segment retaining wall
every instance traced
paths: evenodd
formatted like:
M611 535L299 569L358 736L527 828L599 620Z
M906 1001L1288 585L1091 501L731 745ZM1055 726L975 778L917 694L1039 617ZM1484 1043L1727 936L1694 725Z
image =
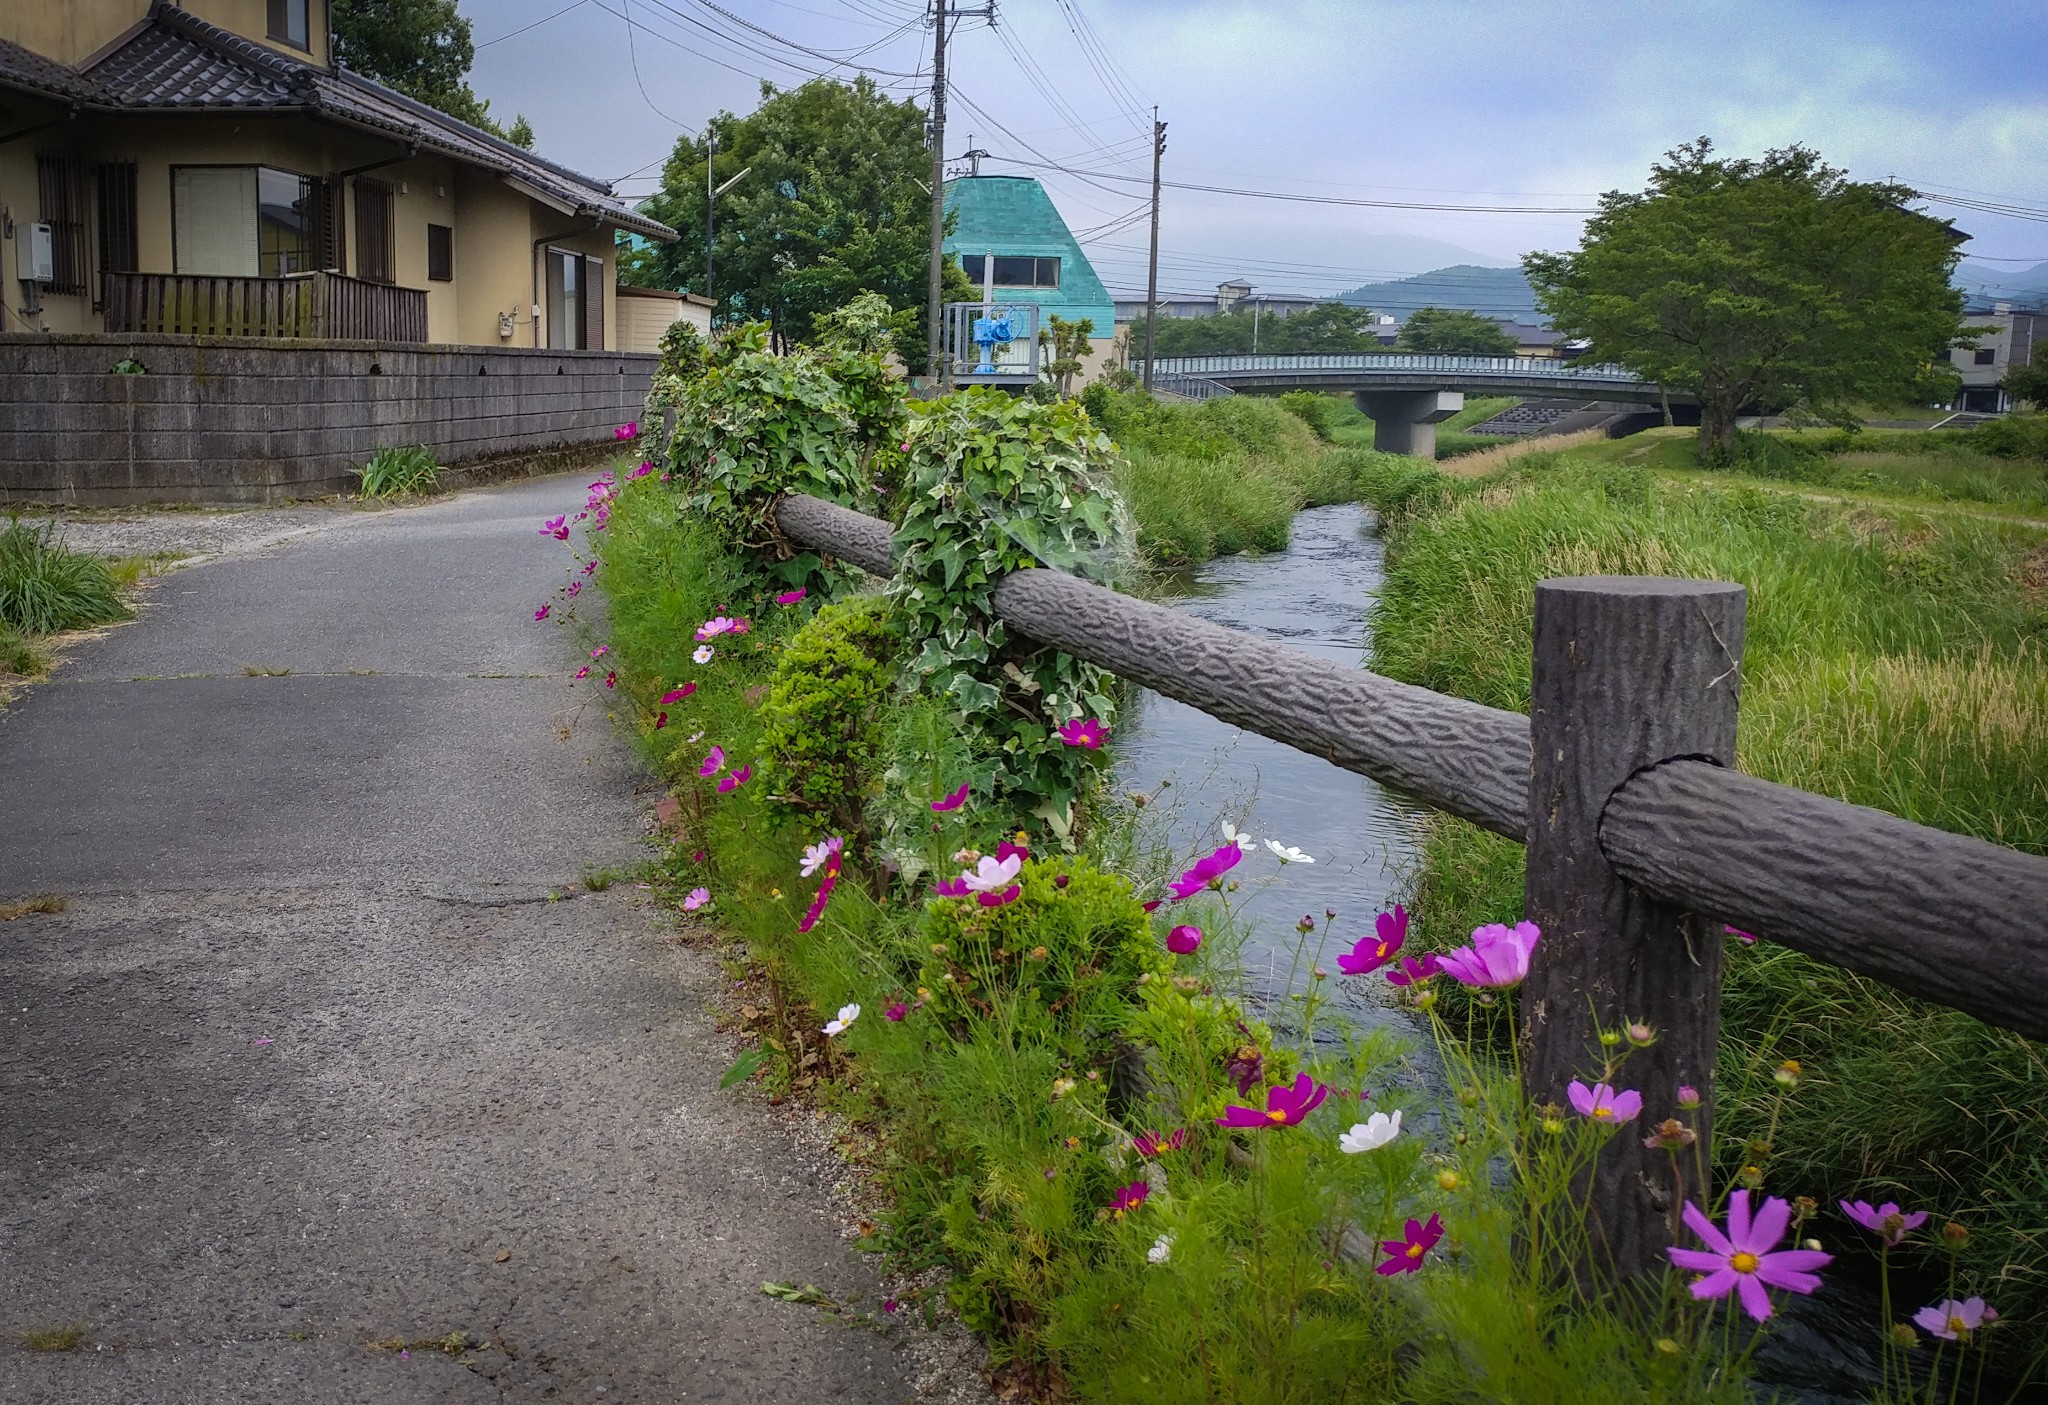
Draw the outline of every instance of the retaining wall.
M641 353L388 345L353 341L293 341L153 335L0 334L0 501L54 501L107 505L156 501L250 502L321 496L350 489L351 471L382 447L424 443L446 465L609 441L617 424L639 417L656 359ZM142 374L116 374L111 368L127 359L143 365Z

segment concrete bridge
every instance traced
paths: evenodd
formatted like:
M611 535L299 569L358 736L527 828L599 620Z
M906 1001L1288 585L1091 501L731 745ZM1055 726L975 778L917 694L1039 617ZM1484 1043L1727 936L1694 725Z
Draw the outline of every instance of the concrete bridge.
M1361 411L1375 421L1375 449L1434 458L1436 425L1462 410L1466 393L1660 404L1665 399L1661 387L1619 367L1538 358L1397 354L1235 356L1231 355L1158 359L1154 387L1205 398L1218 393L1280 393L1293 390L1350 391ZM1691 404L1691 396L1673 392L1670 404ZM1142 360L1132 369L1142 375Z

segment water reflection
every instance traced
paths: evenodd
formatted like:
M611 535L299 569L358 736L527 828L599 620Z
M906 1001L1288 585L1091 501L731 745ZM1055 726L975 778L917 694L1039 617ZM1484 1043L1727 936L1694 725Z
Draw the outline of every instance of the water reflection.
M1268 1009L1309 979L1307 960L1295 971L1296 923L1305 912L1315 915L1321 938L1325 909L1336 908L1341 917L1322 964L1334 973L1334 951L1367 932L1373 915L1391 905L1414 859L1420 811L1365 778L1147 691L1120 728L1118 782L1122 789L1151 792L1169 780L1154 816L1155 836L1181 854L1205 851L1221 843L1218 821L1228 818L1262 840L1273 838L1313 855L1315 864L1282 866L1261 844L1234 872L1243 882L1241 913L1255 926L1242 954L1256 1004ZM1369 610L1382 580L1382 547L1369 512L1354 504L1306 510L1296 518L1291 546L1281 554L1213 560L1188 579L1178 607L1213 622L1283 642L1348 667L1360 666L1369 638ZM1384 982L1331 980L1334 1008L1360 1024L1414 1026L1386 1002Z

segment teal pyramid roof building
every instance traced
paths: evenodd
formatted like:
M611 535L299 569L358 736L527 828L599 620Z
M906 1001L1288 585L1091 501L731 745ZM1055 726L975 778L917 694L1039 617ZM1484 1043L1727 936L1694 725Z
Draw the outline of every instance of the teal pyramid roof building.
M946 209L958 217L943 250L956 255L970 280L981 286L990 258L994 258L995 300L1006 303L1036 303L1042 308L1041 321L1055 314L1067 320L1092 319L1094 339L1105 339L1114 335L1114 302L1038 179L1018 176L973 176L953 179L946 187Z

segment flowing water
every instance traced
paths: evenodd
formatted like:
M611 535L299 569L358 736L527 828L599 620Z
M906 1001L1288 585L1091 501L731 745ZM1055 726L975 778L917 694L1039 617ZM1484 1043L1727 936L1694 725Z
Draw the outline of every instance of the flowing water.
M1409 1035L1425 1063L1409 1062L1411 1074L1430 1081L1426 1033L1417 1020L1391 1003L1384 980L1338 978L1334 956L1370 929L1373 916L1390 907L1417 863L1422 809L1362 777L1148 691L1142 693L1118 729L1118 786L1152 795L1150 837L1186 860L1221 844L1220 822L1227 820L1263 841L1231 872L1243 885L1232 901L1250 928L1241 953L1255 1007L1277 1026L1290 1025L1285 996L1306 986L1316 955L1330 972L1328 1009L1355 1028L1382 1028ZM1297 647L1347 667L1361 667L1370 640L1371 610L1382 581L1383 550L1369 510L1342 504L1299 513L1288 550L1268 556L1218 558L1183 579L1177 607L1202 618ZM1866 1347L1877 1315L1876 1288L1864 1266L1843 1262L1830 1272L1830 1289L1812 1298L1793 1298L1757 1361L1762 1377L1801 1405L1852 1405L1875 1383L1875 1361ZM1263 846L1268 837L1301 849L1316 862L1283 865ZM1307 913L1318 928L1303 944L1295 925ZM1339 912L1334 933L1324 942L1327 908Z

